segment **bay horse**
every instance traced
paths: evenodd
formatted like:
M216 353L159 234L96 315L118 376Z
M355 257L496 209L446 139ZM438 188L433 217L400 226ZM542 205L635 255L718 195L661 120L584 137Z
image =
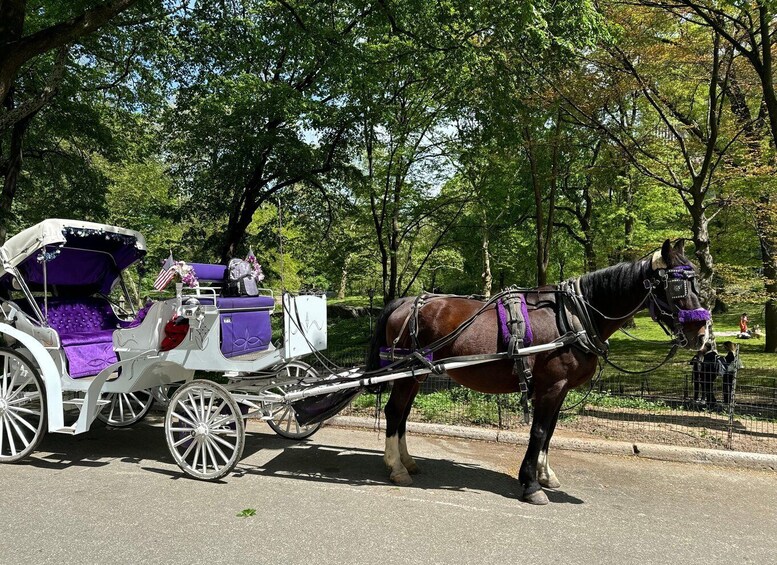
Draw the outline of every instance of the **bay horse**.
M530 393L533 406L533 418L528 446L517 477L523 488L522 500L532 504L547 504L549 499L541 487L556 488L561 484L548 462L548 450L562 404L568 391L591 380L598 366L598 355L606 355L606 340L635 313L649 306L654 319L674 338L676 345L699 350L710 337L710 313L702 308L694 281L696 271L685 256L683 239L674 244L666 239L660 251L638 261L620 264L586 274L564 286L547 286L523 291L534 345L548 343L562 338L564 319L579 320L586 333L582 341L525 357L525 365L532 375ZM426 295L423 301L409 297L393 301L386 306L377 321L368 352L367 371L374 371L380 368L380 349L388 346L421 350L436 342L444 345L433 353L436 359L497 353L507 348L500 336L498 308L495 304L458 296ZM412 484L411 476L420 470L406 448L406 423L421 382L413 378L395 380L385 409L386 437L384 461L390 472L390 480L401 487ZM510 393L519 391L520 385L512 359L504 359L448 371L448 375L459 384L483 393Z

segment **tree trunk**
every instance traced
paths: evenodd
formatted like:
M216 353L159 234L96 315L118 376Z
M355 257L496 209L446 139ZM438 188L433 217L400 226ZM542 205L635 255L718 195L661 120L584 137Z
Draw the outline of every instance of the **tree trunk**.
M712 283L712 279L714 272L714 263L713 258L710 252L710 245L708 225L708 220L700 203L696 203L689 208L692 218L692 226L693 240L695 247L695 256L699 264L698 283L699 296L703 306L709 310L713 310L715 303L715 291Z
M487 298L490 298L493 280L491 268L489 245L489 233L487 224L484 219L482 239L482 244L484 268L482 273L483 285L483 290L482 294Z
M764 330L765 334L765 352L773 353L777 351L777 255L773 243L777 238L777 227L774 223L777 218L777 214L773 208L774 206L769 195L762 195L757 202L756 213L756 221L761 253L764 281L767 297L765 308Z
M347 282L349 264L352 257L350 253L345 258L341 274L341 279L338 293L337 298L341 300L345 298Z
M13 200L16 194L19 174L21 170L23 159L23 139L34 113L14 124L12 132L8 158L3 162L0 171L3 178L3 189L0 198L0 246L5 242L11 217Z

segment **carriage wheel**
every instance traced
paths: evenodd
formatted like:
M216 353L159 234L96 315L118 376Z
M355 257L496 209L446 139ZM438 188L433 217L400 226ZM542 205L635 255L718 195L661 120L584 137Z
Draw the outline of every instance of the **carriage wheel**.
M142 420L149 411L154 401L153 397L150 390L142 390L130 393L108 393L101 395L101 399L111 401L96 415L97 419L106 424L113 427L128 427Z
M176 390L180 387L182 383L176 383L172 384L161 385L148 390L153 397L154 401L162 406L166 409L168 407L170 399Z
M298 440L310 437L320 429L322 423L303 425L298 422L296 415L290 402L282 401L272 406L272 413L273 419L267 421L270 427L280 436L287 439ZM304 387L297 382L303 379L307 382L318 380L318 373L308 364L297 361L292 361L282 367L276 374L276 378L285 381L298 381L287 384L281 384L270 390L282 396L286 393L299 390Z
M0 352L0 363L2 367L2 376L0 376L0 462L14 462L24 459L35 449L45 434L46 411L45 388L38 371L23 357L13 350L2 348Z
M225 476L235 467L243 452L245 436L243 419L238 404L225 388L211 381L195 380L180 387L170 399L165 420L165 435L170 452L178 465L185 473L197 479L214 480Z

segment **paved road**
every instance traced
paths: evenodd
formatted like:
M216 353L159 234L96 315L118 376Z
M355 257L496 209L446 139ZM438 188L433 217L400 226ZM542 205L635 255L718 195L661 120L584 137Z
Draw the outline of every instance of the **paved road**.
M550 495L550 505L536 508L517 501L520 487L515 479L519 456L514 446L414 436L409 443L423 469L413 487L399 489L387 483L381 459L382 439L372 432L325 428L307 442L295 444L277 438L262 425L254 424L239 471L216 485L183 478L167 453L161 428L143 424L129 430L96 429L81 437L48 435L33 459L24 464L0 466L0 563L248 563L321 564L468 563L595 564L694 563L704 564L775 563L777 551L777 473L728 469L572 452L555 452L551 460L564 486ZM243 518L236 515L246 508L256 509L256 516Z

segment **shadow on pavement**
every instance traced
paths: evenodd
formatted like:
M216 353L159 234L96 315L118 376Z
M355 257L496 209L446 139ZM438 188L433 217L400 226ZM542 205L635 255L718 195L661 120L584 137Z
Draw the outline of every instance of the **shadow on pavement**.
M292 441L281 438L274 434L251 431L247 434L243 457L234 470L225 480L215 482L224 484L253 475L354 486L383 486L390 485L383 461L383 452L378 450L327 445L315 441L315 436L309 440ZM178 469L169 453L161 427L142 422L130 428L115 429L102 426L95 427L85 434L77 436L50 434L45 437L37 453L23 463L34 467L60 470L72 467L102 467L110 464L112 460L138 465L145 471L168 476L172 479L190 479ZM491 493L512 499L520 498L521 487L516 478L481 466L444 459L415 458L422 472L413 477L414 484L406 489L462 491ZM583 501L560 491L545 490L551 502L582 505ZM274 452L268 459L267 452Z

